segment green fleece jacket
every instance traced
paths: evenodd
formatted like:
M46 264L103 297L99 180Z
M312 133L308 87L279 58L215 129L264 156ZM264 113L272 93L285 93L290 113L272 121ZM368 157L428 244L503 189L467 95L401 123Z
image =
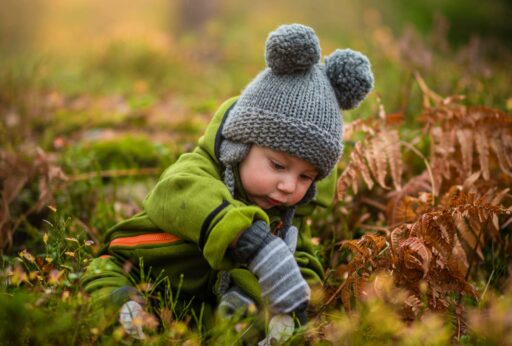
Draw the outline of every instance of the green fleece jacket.
M219 160L219 149L222 138L221 132L223 123L237 98L232 98L225 102L216 113L193 151L180 156L178 161L166 169L155 186L143 201L144 210L130 219L118 224L105 234L105 245L98 258L92 262L82 279L85 290L93 295L93 299L104 299L117 288L134 283L141 279L141 268L139 264L143 262L144 273L151 269L151 276L168 277L174 290L180 289L181 298L215 303L214 290L219 270L231 271L233 280L258 302L259 290L256 278L237 264L229 254L228 247L237 236L257 219L265 220L274 228L283 216L279 210L266 211L248 202L238 182L239 198L235 199L224 184L222 178L223 167ZM336 176L332 175L318 183L316 196L313 201L298 208L293 223L299 228L299 237L295 257L303 275L309 281L321 282L324 270L314 252L307 218L317 206L326 206L332 202ZM127 261L131 264L129 273L125 270Z

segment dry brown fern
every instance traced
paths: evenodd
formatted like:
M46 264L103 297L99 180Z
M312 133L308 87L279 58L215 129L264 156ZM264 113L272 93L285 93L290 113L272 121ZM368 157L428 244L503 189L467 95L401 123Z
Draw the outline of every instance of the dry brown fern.
M346 280L340 287L339 292L344 308L348 311L352 309L351 298L361 299L365 296L361 289L368 281L372 274L383 271L391 273L396 285L407 292L408 299L403 308L404 317L408 318L425 309L445 311L449 306L458 306L459 302L454 299L454 293L458 295L464 294L476 298L476 290L467 280L470 267L469 261L475 256L482 258L482 247L489 238L497 240L500 236L499 217L503 215L512 216L512 209L499 205L508 191L488 190L483 196L473 192L464 191L465 186L455 186L440 198L438 206L432 206L429 193L423 193L417 198L407 196L400 206L412 209L405 213L405 219L399 219L402 223L386 236L382 236L369 233L363 235L361 239L342 242L342 246L351 250L353 257L346 267Z
M484 179L489 180L492 173L498 171L512 179L512 115L491 108L461 105L460 100L464 98L459 96L442 98L429 89L419 75L415 75L424 94L424 110L419 119L424 125L424 134L431 138L430 161L429 170L431 174L433 193L435 197L442 193L443 185L459 184L476 172L481 171ZM387 190L386 177L390 176L395 190L400 190L402 185L403 162L400 153L401 142L398 130L388 125L387 116L380 104L379 121L371 120L367 121L359 120L347 125L345 139L349 140L354 132L360 131L366 135L362 142L357 142L351 154L350 160L338 181L337 198L341 201L350 185L356 195L358 189L358 181L361 176L369 189L373 188L374 182ZM492 160L496 160L498 166L492 165Z
M395 281L399 287L406 289L413 300L421 301L421 291L419 285L422 280L430 284L436 282L431 289L432 294L428 301L435 307L439 307L439 301L448 306L447 298L448 290L445 286L439 285L439 280L446 280L451 283L461 279L465 284L464 277L459 270L451 279L448 261L442 254L447 252L447 246L438 245L440 252L432 244L432 240L443 244L442 237L435 233L431 236L425 236L423 228L429 229L433 227L423 219L417 226L410 225L397 228L389 235L389 239L383 236L375 236L369 237L367 233L361 239L343 242L343 246L349 248L354 256L347 267L346 279L340 289L340 297L345 310L351 311L351 297L358 299L364 298L360 288L367 284L371 274L381 271L387 271L393 274ZM447 239L443 243L448 244L454 242ZM466 288L464 283L459 287ZM390 248L386 248L386 244L390 244ZM413 231L419 234L412 235ZM461 291L456 289L455 293Z
M403 166L400 149L401 143L398 130L389 126L389 123L397 123L396 119L389 122L382 106L380 104L379 121L372 120L364 121L360 119L348 125L344 136L345 140L349 140L354 132L360 131L365 134L365 138L360 142L356 143L350 157L349 162L338 180L337 189L337 199L341 201L350 185L354 194L358 193L358 182L360 175L369 189L372 189L375 183L386 189L390 189L386 183L386 176L390 176L395 190L401 190ZM395 119L400 117L394 114Z
M420 215L432 209L433 205L432 187L431 180L426 171L422 174L411 178L403 187L400 191L393 191L388 194L388 201L386 211L387 222L392 227L402 223L414 222L418 217Z
M348 136L355 131L362 131L367 137L355 145L350 161L338 182L338 199L343 199L351 185L353 194L358 193L358 180L362 179L371 190L376 184L388 190L385 221L379 212L376 220L365 219L365 229L372 220L379 225L375 230L388 230L385 235L364 234L360 240L343 241L343 246L351 250L353 256L343 271L344 281L336 292L346 310L350 310L353 302L364 298L364 286L374 273L383 272L392 275L394 284L406 293L402 310L405 319L415 318L424 310L446 310L451 307L460 312L463 308L458 297L465 295L477 298L476 290L468 280L472 265L484 259L484 246L492 239L497 246L507 247L501 230L512 223L509 188L512 175L512 117L502 112L482 107L467 107L459 104L461 97L441 98L429 90L417 76L425 96L425 107L422 117L425 133L430 139L431 146L430 159L426 159L411 145L400 140L398 130L390 128L383 120L386 116L381 106L379 114L381 121L357 121L349 126ZM423 173L412 178L402 187L401 179L403 167L400 151L400 146L407 146L423 158L426 168ZM389 176L394 186L386 185ZM371 205L383 205L377 199ZM345 203L357 200L344 198ZM360 200L371 200L366 196Z
M463 97L453 97L443 98L431 91L426 85L419 75L415 75L423 92L425 109L419 118L425 125L425 132L432 138L431 145L431 164L436 186L434 193L439 195L442 183L458 184L476 172L481 171L484 180L490 180L491 174L501 173L512 179L512 115L499 110L478 106L463 106L459 101ZM499 165L493 165L491 160L495 160Z
M354 296L357 298L363 296L363 286L367 284L371 273L380 268L385 268L389 265L387 256L382 256L382 252L387 249L388 243L384 237L369 233L362 236L362 239L343 241L340 246L350 249L354 256L345 268L346 279L335 294L339 293L344 307L346 311L352 310L351 297Z

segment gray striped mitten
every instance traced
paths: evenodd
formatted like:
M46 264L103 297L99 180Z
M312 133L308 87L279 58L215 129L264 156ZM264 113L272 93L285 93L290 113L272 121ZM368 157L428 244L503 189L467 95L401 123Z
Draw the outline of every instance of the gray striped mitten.
M268 301L270 309L274 314L281 313L290 313L296 311L301 311L306 308L310 298L310 288L302 276L298 266L289 248L283 240L271 234L268 224L264 221L258 220L253 225L243 232L239 239L233 252L234 256L238 261L248 264L249 269L258 279L262 293L263 299Z

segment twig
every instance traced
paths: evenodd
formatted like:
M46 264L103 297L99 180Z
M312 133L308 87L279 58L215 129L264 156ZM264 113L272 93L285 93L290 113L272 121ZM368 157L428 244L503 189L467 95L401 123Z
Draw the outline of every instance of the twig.
M409 143L400 140L400 144L405 146L409 149L411 150L423 160L430 178L432 186L432 191L434 197L436 194L436 188L432 170L428 161L422 153L415 147ZM435 198L432 198L432 205L435 206Z
M414 76L419 86L423 93L424 97L424 105L426 108L430 108L430 104L428 100L425 96L429 97L437 103L439 104L442 103L443 98L428 87L418 71L414 71Z
M512 223L512 217L510 218L501 226L500 230L503 230Z
M346 283L348 279L343 282L331 296L323 306L321 310L324 310L338 295ZM365 266L362 264L353 271L356 272Z
M385 212L387 208L386 207L385 205L376 201L370 199L366 197L362 197L361 200L361 201L378 209Z
M327 301L324 305L324 307L327 307L338 295L341 291L343 287L345 284L345 282L343 282L332 295Z
M482 301L487 291L491 281L494 274L495 270L493 269L484 289L480 298L480 301Z

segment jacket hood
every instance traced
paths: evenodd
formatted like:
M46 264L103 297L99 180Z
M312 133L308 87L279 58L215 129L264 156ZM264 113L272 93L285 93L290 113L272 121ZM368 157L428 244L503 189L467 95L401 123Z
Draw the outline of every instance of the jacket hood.
M229 99L223 103L215 113L212 119L205 130L203 135L198 142L199 147L206 151L214 161L220 167L222 172L224 168L219 159L220 155L220 145L223 139L222 133L222 129L229 113L235 104L238 98L238 96Z

